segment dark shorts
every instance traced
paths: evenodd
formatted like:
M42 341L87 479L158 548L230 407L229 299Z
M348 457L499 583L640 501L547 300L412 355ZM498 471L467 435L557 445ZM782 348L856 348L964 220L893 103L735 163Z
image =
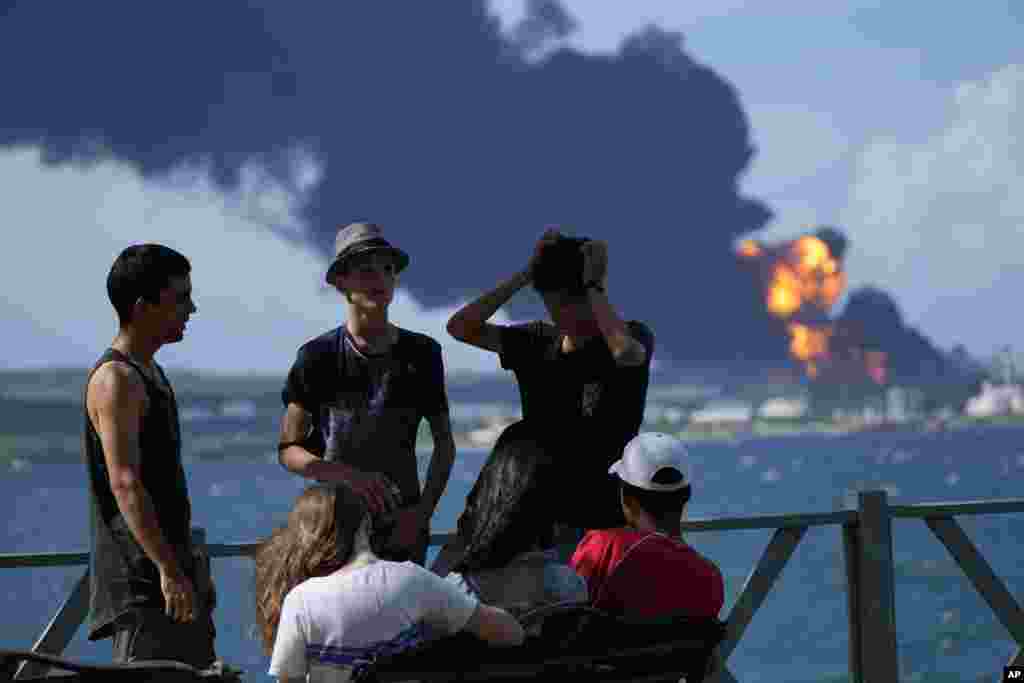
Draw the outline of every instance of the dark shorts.
M201 669L209 667L217 659L214 648L215 630L211 614L207 611L191 622L173 622L160 608L137 608L121 616L116 623L113 641L113 660L115 664L126 663L139 660L169 660L182 662Z
M216 661L214 644L216 632L212 616L217 600L216 591L211 576L210 559L204 550L196 547L193 552L194 572L191 578L196 591L197 617L191 622L176 622L166 615L162 607L136 607L119 616L114 624L113 647L113 663L126 663L138 660L169 660L182 662L203 670Z

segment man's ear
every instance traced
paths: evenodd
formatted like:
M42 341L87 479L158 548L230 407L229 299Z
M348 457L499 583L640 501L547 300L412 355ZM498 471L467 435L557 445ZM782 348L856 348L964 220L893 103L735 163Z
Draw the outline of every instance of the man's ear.
M133 305L132 312L132 320L134 321L138 319L140 313L142 313L145 306L149 303L144 298L140 296L136 300Z
M343 278L342 274L339 272L335 272L332 283L333 287L347 300L348 299L348 295L342 284Z
M620 485L619 499L624 511L630 516L635 516L637 512L637 504L635 500L626 495L621 486Z

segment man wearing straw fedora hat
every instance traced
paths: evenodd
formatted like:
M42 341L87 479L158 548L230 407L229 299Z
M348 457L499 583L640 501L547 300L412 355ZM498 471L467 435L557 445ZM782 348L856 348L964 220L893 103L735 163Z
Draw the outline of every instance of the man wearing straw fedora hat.
M452 438L440 345L431 337L398 327L389 320L388 310L401 272L409 265L409 255L386 240L380 225L360 222L343 227L337 234L334 259L325 277L345 298L347 313L345 323L303 344L288 375L282 396L286 408L282 422L279 460L286 469L309 479L346 485L362 497L377 520L389 520L378 549L389 559L410 559L424 564L429 537L429 521L445 488L455 456L455 446ZM426 418L435 444L424 487L420 490L415 449L419 423Z

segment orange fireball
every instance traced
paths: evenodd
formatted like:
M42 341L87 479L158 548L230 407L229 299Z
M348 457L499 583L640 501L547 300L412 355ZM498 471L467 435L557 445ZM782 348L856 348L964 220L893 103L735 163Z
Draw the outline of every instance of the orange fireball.
M812 326L792 320L802 311L813 312L813 318L826 314L841 296L846 284L846 278L840 264L824 241L812 235L806 235L777 248L764 248L752 239L740 243L737 250L740 257L750 259L764 256L769 266L766 273L765 304L769 312L777 318L787 322L786 328L790 337L790 353L796 359L802 362L809 376L816 377L821 363L829 360L829 341L832 334L831 326Z

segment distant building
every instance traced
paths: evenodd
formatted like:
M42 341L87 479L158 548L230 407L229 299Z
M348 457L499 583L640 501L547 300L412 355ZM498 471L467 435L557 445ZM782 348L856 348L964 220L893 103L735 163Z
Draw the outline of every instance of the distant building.
M710 402L700 409L691 413L689 420L691 428L710 430L715 429L745 429L750 427L754 412L750 403L734 400L716 400Z
M983 382L980 394L968 400L965 409L965 414L971 417L989 417L1001 415L1024 415L1024 388L1018 384L995 384L988 382Z
M893 422L905 422L921 418L924 414L925 394L921 388L901 386L891 386L886 390L885 401L885 413L886 421Z
M801 398L794 398L778 397L764 401L758 410L758 417L765 419L798 419L803 418L807 415L809 407L807 399Z

